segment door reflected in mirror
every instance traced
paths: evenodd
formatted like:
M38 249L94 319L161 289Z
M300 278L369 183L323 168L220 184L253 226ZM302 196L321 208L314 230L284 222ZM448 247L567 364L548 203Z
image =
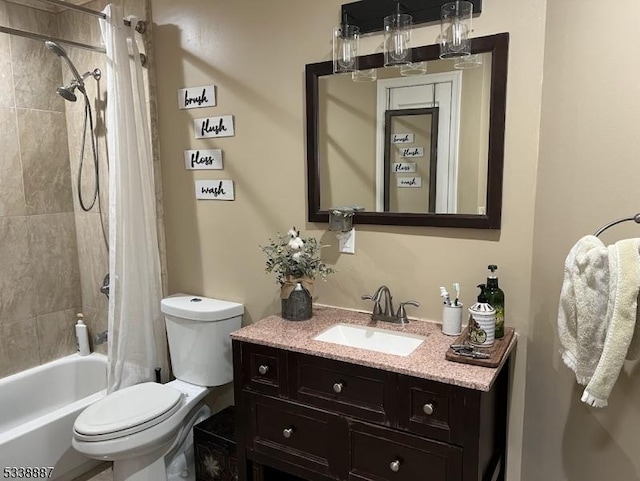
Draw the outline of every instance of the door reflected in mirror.
M402 76L400 68L383 68L381 54L360 57L361 68L377 68L376 82L353 82L350 75L333 75L323 67L326 62L307 65L307 147L309 202L309 221L325 222L326 212L335 205L360 205L366 209L355 218L356 223L451 226L482 228L500 228L502 177L508 33L473 39L473 61L456 65L456 60L438 60L437 44L413 49L414 60L427 61L427 72L421 75Z

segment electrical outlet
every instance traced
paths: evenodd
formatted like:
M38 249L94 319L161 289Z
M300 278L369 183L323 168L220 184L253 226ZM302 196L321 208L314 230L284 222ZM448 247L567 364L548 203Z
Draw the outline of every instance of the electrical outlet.
M478 209L478 214L481 215L486 215L486 207L484 206L479 206Z
M355 252L355 228L352 228L349 232L345 232L340 234L339 239L339 250L341 253L354 254Z

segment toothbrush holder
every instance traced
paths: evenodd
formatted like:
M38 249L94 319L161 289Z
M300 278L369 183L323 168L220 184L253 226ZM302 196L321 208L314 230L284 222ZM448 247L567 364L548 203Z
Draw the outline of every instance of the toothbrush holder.
M462 318L463 304L460 303L456 305L444 305L442 317L442 333L451 336L457 336L461 334L462 328Z

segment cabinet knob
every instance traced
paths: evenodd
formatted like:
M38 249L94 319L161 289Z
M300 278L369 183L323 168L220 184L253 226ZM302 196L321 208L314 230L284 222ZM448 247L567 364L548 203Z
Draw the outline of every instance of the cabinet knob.
M427 415L432 415L434 411L434 407L432 403L428 403L423 406L423 412Z
M394 472L398 472L400 468L401 463L400 460L393 460L395 461L391 462L389 466L391 471Z
M343 389L343 384L340 382L336 382L338 383L334 383L333 387L333 391L336 393L341 393Z
M261 375L265 375L269 371L269 367L266 365L260 365L258 369L258 371Z
M285 428L283 431L283 437L289 439L292 435L294 430L290 427L291 428Z

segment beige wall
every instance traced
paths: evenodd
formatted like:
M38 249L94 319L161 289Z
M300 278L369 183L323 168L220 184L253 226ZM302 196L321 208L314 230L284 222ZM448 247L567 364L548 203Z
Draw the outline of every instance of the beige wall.
M510 69L508 85L503 222L500 232L451 229L368 226L357 226L356 255L338 255L335 235L326 231L327 225L306 223L304 64L330 59L332 28L339 18L340 1L269 1L153 0L161 146L170 292L184 291L246 303L246 324L279 311L278 289L273 276L264 274L264 257L259 249L276 231L286 231L292 224L332 245L325 255L340 271L318 286L316 302L369 310L371 306L359 298L384 283L390 286L397 300L418 299L423 305L410 314L438 321L442 310L437 286L460 282L463 288L462 301L468 306L475 300L475 285L485 279L489 263L498 263L500 282L506 294L507 323L524 335L516 357L510 415L508 480L517 480L519 475L528 326L535 187L544 38L545 0L496 0L485 5L482 15L473 22L476 36L510 31ZM193 140L193 117L235 114L237 136L218 140ZM217 84L218 105L212 108L178 111L175 91L182 87L212 84ZM224 171L190 172L183 168L183 149L215 147L224 150ZM194 201L194 179L228 178L236 181L236 201ZM422 27L415 33L416 44L434 43L439 27ZM379 49L381 35L364 38L361 51L368 53Z
M623 14L612 17L603 14L601 3L594 0L568 0L548 4L537 199L533 243L533 268L527 366L527 376L522 479L526 481L555 480L582 481L640 481L640 372L637 363L626 363L605 409L593 409L580 402L581 390L559 357L556 322L563 263L570 248L581 236L594 232L599 226L617 218L632 215L639 211L638 199L640 144L640 111L637 100L640 96L640 58L619 47L636 42L640 3L632 0L617 2L616 9ZM601 236L608 244L627 237L639 237L639 227L631 223L613 228Z

